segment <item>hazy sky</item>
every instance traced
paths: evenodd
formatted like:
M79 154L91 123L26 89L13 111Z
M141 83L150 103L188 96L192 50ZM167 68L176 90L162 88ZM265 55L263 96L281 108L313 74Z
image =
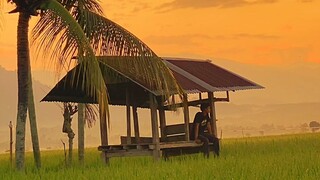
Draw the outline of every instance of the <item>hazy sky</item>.
M160 56L188 57L210 59L218 58L229 59L245 63L265 65L282 65L313 62L320 63L320 15L319 11L320 0L196 0L164 0L160 1L140 0L126 0L111 1L103 0L102 6L107 17L126 28L146 43ZM0 65L11 70L16 69L16 33L17 15L10 15L4 14L4 28L1 32L0 39ZM35 69L40 69L44 65L39 61L31 66ZM9 11L10 7L6 4L5 11ZM31 28L36 20L34 17L31 23Z

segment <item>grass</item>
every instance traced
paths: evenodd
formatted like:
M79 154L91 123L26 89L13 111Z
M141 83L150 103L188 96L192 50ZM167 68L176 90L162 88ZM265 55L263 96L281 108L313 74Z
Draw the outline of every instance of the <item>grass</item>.
M63 151L48 151L42 152L42 168L39 170L36 169L33 162L32 153L26 153L26 169L23 173L17 172L10 167L9 158L7 154L0 155L0 179L238 179L319 179L320 175L320 134L308 134L262 137L257 137L238 139L226 139L221 141L221 156L217 159L212 156L208 159L203 158L202 154L198 154L175 157L171 158L167 161L162 160L155 163L151 157L140 157L112 158L108 166L103 165L99 152L95 149L86 149L85 159L85 163L82 167L77 161L69 168L65 167ZM73 158L77 159L76 152Z

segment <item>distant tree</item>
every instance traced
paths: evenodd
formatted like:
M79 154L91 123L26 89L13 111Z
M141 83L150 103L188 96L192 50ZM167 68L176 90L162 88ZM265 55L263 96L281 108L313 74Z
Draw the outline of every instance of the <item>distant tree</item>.
M65 133L67 133L69 140L69 147L68 160L68 164L70 165L72 161L73 142L73 141L75 134L73 131L72 127L71 129L72 117L73 115L78 112L78 107L73 103L63 103L64 112L63 113L64 121L62 131Z
M320 129L320 123L316 121L311 121L309 124L310 129L311 127L312 132L314 132Z
M81 163L83 163L84 159L84 124L87 124L88 128L94 127L93 126L96 121L98 117L98 107L97 105L87 104L83 104L79 103L78 106L74 103L68 102L70 103L63 103L63 107L60 106L63 112L63 115L64 119L62 131L63 132L67 134L69 139L68 162L69 166L72 162L73 156L72 154L73 150L73 140L75 136L75 134L72 128L72 123L73 115L78 112L78 158Z
M306 123L304 123L300 125L300 128L302 132L305 132L309 129L309 125Z

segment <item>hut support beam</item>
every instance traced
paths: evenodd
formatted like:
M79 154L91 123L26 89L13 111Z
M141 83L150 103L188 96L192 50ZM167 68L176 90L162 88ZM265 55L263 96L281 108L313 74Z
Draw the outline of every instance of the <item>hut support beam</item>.
M106 113L105 109L102 109L99 105L99 109L100 125L100 129L101 141L101 145L103 146L107 146L108 144L108 135L107 128L106 117ZM101 157L103 161L103 162L107 164L109 162L109 158L107 157L105 152L103 152L101 153Z
M153 156L154 160L158 161L160 158L160 147L158 127L157 110L157 103L155 98L153 94L151 92L149 95L150 105L151 117L152 133L153 143L155 146L154 150L153 151Z
M190 140L189 125L190 120L189 117L189 112L188 99L187 94L183 94L183 101L184 109L183 107L184 111L184 118L185 126L184 125L185 132L185 140L188 141Z
M166 126L165 112L162 100L160 100L161 103L159 109L159 114L160 124L161 136L161 140L162 142L166 141L167 137L166 128L165 130Z
M212 121L211 124L211 128L215 137L217 137L217 131L216 118L215 105L215 101L213 92L208 92L208 97L210 105L210 113Z
M201 99L199 100L189 101L188 104L188 106L197 106L198 104L205 103L211 101L208 99ZM213 98L214 101L217 102L215 101L219 101L223 102L221 101L229 102L229 97L225 98ZM166 105L168 106L164 106L165 110L170 110L172 107L172 105ZM175 106L178 107L182 107L184 106L183 103L176 103Z
M126 92L126 109L127 125L127 144L131 144L131 118L130 103L129 89L127 87Z
M138 118L137 107L135 104L132 108L133 113L134 129L136 143L139 144L140 142L140 138L139 127Z

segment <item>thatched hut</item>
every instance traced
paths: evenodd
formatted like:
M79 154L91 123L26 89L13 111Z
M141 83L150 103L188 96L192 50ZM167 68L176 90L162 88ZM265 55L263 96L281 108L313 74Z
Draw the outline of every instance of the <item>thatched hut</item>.
M140 75L134 71L134 64L129 64L135 61L130 57L116 57L107 56L98 58L100 65L107 87L109 95L109 104L126 106L127 114L127 136L122 138L121 144L115 145L109 145L106 123L100 123L101 137L101 146L98 148L104 153L106 160L111 157L118 156L153 155L155 159L159 159L162 152L186 148L200 146L195 143L190 141L189 134L189 125L190 121L189 114L189 106L195 106L203 102L209 102L211 107L212 128L217 137L216 124L215 102L222 101L229 101L229 91L245 90L250 89L261 89L263 87L223 68L215 65L208 60L199 60L176 58L163 58L164 63L169 67L178 83L184 91L181 102L173 102L177 92L172 91L170 99L164 97L163 91L155 88L150 82L146 82ZM76 85L78 83L86 83L79 67L77 66L69 72L57 84L43 99L43 101L77 102L80 103L96 103L96 98L88 96L86 92ZM139 132L137 108L150 108L152 129L152 137L148 138L144 137L140 137ZM184 111L184 124L174 125L166 125L165 111L171 110L173 106L178 107L183 107ZM134 137L131 136L131 106L133 115ZM215 97L214 92L226 92L226 96L222 98ZM188 95L200 94L196 100L188 101ZM119 61L130 62L127 66L120 66ZM69 83L74 76L79 78L76 83ZM100 121L106 121L102 116ZM153 69L147 69L147 71L153 71ZM122 62L121 64L127 64Z

